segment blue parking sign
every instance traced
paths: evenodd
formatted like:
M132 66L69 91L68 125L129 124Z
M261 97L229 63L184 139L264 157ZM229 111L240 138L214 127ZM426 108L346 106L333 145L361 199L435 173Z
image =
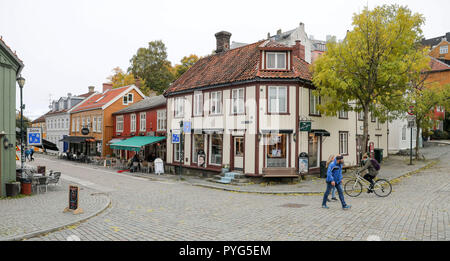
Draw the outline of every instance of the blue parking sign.
M41 133L41 129L39 128L28 128L27 131L28 145L42 145Z
M172 136L172 143L180 143L180 134L177 134L173 133Z

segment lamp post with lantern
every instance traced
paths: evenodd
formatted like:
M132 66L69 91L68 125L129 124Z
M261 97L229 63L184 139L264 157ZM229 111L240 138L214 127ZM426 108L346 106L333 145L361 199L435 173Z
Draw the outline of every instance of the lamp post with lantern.
M17 79L17 82L20 88L20 116L21 114L20 122L21 128L20 126L20 131L21 159L21 173L22 177L24 177L23 172L23 167L24 163L23 159L24 155L23 146L24 139L23 122L23 110L25 106L23 103L23 88L25 83L25 79L21 76L20 75Z

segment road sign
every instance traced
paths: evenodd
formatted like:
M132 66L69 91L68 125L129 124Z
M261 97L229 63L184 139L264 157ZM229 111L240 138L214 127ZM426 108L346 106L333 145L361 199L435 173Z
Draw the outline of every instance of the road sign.
M172 143L180 143L180 134L172 133Z
M191 122L187 121L186 120L183 124L183 132L187 134L190 134L191 132Z
M409 106L408 113L410 115L414 115L413 110L414 110L414 106Z
M42 132L41 128L27 128L27 141L28 145L42 145L42 140L41 135L42 137Z
M415 128L415 121L414 120L412 121L408 121L408 128Z

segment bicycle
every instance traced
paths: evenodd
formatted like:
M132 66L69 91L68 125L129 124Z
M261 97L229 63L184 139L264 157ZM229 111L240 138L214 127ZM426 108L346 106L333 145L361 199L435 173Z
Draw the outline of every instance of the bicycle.
M351 197L355 197L359 196L362 192L363 191L363 187L362 182L364 184L364 188L368 190L370 189L370 182L365 179L361 176L360 176L358 171L354 174L355 178L347 181L344 186L344 190L347 195ZM374 183L374 185L372 189L375 194L380 197L385 197L389 195L392 191L392 186L388 180L384 179L377 179Z

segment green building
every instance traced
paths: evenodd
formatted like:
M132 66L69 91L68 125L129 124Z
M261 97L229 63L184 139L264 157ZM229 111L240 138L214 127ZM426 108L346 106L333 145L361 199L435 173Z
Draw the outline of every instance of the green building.
M5 183L16 180L16 159L15 157L16 153L15 149L16 139L15 121L16 99L16 80L24 66L22 62L5 43L0 37L0 196L6 196Z

